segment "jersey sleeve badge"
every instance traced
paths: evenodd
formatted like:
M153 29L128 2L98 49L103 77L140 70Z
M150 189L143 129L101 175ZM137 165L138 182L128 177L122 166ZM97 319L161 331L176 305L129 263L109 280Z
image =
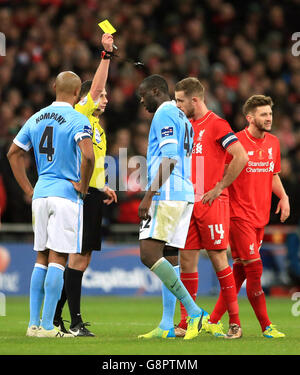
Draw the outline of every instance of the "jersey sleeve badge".
M172 126L168 126L170 127L165 127L161 129L161 137L163 138L169 136L173 136L174 132L174 130Z

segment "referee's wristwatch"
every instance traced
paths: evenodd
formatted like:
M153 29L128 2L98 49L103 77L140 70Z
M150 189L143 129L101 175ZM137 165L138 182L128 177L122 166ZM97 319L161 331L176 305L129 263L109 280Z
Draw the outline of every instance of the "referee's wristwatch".
M114 55L114 52L113 51L109 51L103 50L101 53L101 58L103 59L107 59L111 60Z

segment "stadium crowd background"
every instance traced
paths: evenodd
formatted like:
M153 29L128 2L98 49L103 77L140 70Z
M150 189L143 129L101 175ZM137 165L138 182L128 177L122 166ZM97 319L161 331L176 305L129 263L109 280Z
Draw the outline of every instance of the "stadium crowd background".
M270 95L275 103L273 131L280 139L282 156L282 180L291 200L291 215L288 224L298 224L300 217L300 200L298 192L300 183L300 58L292 55L292 34L297 31L300 6L300 0L273 1L269 0L232 1L218 0L154 0L140 1L130 0L88 1L70 0L54 0L10 1L0 0L0 31L6 36L6 56L0 57L0 200L2 223L31 222L31 200L24 195L12 176L6 157L7 149L18 130L34 112L51 103L55 97L52 87L56 75L63 70L73 70L84 80L91 79L99 63L101 34L98 23L106 18L118 29L114 36L118 56L111 63L107 87L109 102L100 124L105 128L108 140L108 155L118 158L119 147L128 148L128 155L146 155L148 130L151 117L139 104L136 90L144 75L158 73L167 78L172 94L176 81L188 76L197 76L206 87L206 101L209 108L229 121L235 132L245 127L245 120L241 111L242 104L252 93ZM119 204L107 213L110 222L138 222L137 209L141 195L139 186L134 186L131 191L119 192ZM33 155L29 153L26 161L30 178L34 181L36 177ZM144 62L145 68L137 68L126 59ZM271 214L271 223L279 223L277 215Z

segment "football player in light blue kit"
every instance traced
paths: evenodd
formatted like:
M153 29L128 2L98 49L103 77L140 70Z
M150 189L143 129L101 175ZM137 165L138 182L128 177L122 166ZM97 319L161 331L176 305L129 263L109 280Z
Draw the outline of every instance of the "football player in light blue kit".
M188 340L196 337L201 329L203 316L207 313L196 305L192 298L182 283L179 276L179 267L174 267L165 257L178 255L178 248L184 247L193 208L194 196L194 189L190 180L191 164L191 155L193 144L193 128L183 112L177 108L175 102L170 101L167 82L160 75L153 75L146 78L141 84L138 91L142 103L148 112L154 113L150 129L147 156L148 178L148 184L145 195L139 207L139 216L142 220L139 237L141 261L157 275L163 283L162 291L164 310L162 319L158 327L145 335L140 335L139 338L175 338L173 319L176 301L173 296L174 295L181 301L186 308L189 316L187 332L184 339Z
M63 272L69 253L77 253L81 252L82 226L82 198L87 191L94 165L94 156L91 137L92 133L91 127L87 117L74 110L73 106L77 102L81 84L80 78L74 72L61 72L55 80L56 102L34 114L23 126L14 140L7 155L11 165L12 170L17 181L26 194L32 196L32 204L34 239L34 248L37 252L37 259L32 274L30 288L30 319L27 331L27 336L47 337L72 337L72 334L65 334L52 324L57 302L60 297L63 284ZM34 189L27 177L24 164L24 153L29 150L33 148L39 177ZM43 300L44 304L40 323L40 313Z

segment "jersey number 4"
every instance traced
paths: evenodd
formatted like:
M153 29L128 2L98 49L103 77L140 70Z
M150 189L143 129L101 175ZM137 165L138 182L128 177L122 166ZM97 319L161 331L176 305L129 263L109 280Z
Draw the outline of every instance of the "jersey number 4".
M50 162L52 162L55 149L53 147L53 127L49 126L47 126L44 131L40 141L39 148L39 153L42 154L46 154L47 156L47 160Z
M186 150L188 158L191 155L193 147L193 129L191 126L189 130L189 128L187 123L185 123L185 128L184 145L184 149Z

